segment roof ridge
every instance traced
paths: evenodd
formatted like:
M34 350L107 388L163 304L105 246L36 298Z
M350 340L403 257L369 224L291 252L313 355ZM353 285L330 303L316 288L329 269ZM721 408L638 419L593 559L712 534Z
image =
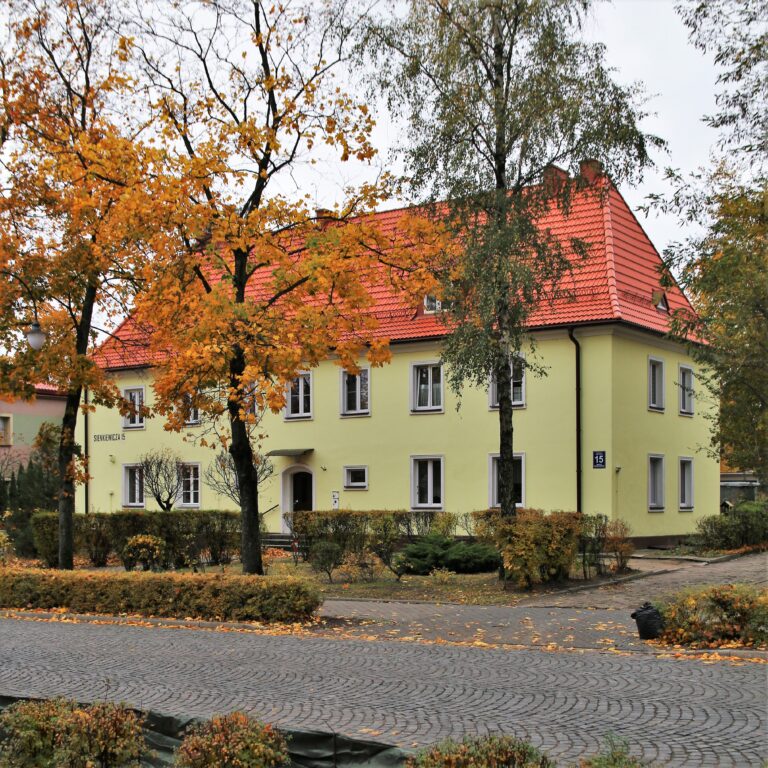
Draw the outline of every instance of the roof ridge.
M616 273L613 232L612 222L610 210L611 202L611 193L614 189L614 185L609 182L609 186L608 191L603 209L603 217L605 241L605 256L609 295L611 306L614 312L615 317L621 317L621 313L618 295Z

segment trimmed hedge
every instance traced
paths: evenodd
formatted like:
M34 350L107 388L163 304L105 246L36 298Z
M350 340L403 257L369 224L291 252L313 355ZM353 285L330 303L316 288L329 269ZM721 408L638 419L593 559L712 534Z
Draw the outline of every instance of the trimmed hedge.
M122 557L127 541L136 536L154 536L163 540L165 547L162 568L187 567L203 561L216 565L229 563L240 548L240 513L215 510L184 510L164 511L122 510L111 513L93 513L86 515L74 515L76 547L87 554L93 567L104 567L113 552ZM56 567L58 558L58 518L55 512L36 512L31 520L34 541L40 558L50 567Z
M697 524L697 534L693 539L705 549L738 549L744 547L768 547L768 502L743 502L730 511L700 519Z
M99 573L71 571L51 571L32 569L1 569L0 574L0 608L43 609L66 608L75 613L134 614L150 617L188 618L229 621L290 622L309 620L321 603L320 595L311 585L300 580L250 576L227 576L216 574Z

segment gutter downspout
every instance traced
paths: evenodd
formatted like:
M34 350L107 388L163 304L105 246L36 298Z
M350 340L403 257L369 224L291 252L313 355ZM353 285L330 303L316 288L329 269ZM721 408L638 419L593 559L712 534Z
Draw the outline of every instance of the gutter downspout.
M90 485L89 446L89 410L86 408L84 412L83 422L84 430L84 452L86 472L86 478L84 488L84 504L85 508L84 513L89 514L90 507L89 498ZM84 404L87 406L89 402L89 391L87 387L84 390Z
M568 332L569 338L575 347L575 376L576 396L575 407L576 405L575 418L576 444L576 504L578 513L582 513L582 422L581 391L582 387L581 380L581 347L574 335L574 327L569 327Z

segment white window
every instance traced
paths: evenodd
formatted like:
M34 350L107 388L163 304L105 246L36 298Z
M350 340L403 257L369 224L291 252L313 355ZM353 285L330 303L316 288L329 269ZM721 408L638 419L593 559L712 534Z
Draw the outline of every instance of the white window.
M664 457L661 455L649 455L648 476L648 505L650 510L664 510Z
M679 508L682 510L692 510L694 505L693 488L693 459L688 457L679 458Z
M515 407L521 407L525 405L525 366L524 361L520 358L516 358L511 365L512 379L511 385L512 395L512 405ZM499 408L498 389L496 378L493 374L491 378L490 395L490 408Z
M648 405L649 409L661 411L664 410L664 364L662 360L655 358L649 358L648 367Z
M513 490L515 506L524 506L525 502L525 455L521 453L513 454ZM490 458L490 484L489 503L491 508L500 507L498 487L499 471L499 454L493 454Z
M413 508L431 508L440 509L443 505L443 483L444 477L442 457L424 456L412 457L411 477L412 483L411 503Z
M188 395L184 395L184 402L186 413L185 424L190 426L200 424L201 421L199 409L195 406L191 405L191 397Z
M4 415L0 417L0 446L9 446L13 444L12 421L12 415Z
M435 295L426 295L424 301L424 314L433 314L440 311L442 307L441 301L437 299Z
M124 471L123 494L123 505L129 507L144 507L144 493L143 470L141 465L124 465Z
M130 388L123 390L123 396L126 401L132 404L134 412L124 417L123 426L126 429L135 429L144 427L144 417L140 411L144 403L144 387L138 387L136 388Z
M191 507L198 507L200 504L200 468L199 464L181 464L180 469L182 485L181 490L180 506Z
M357 375L342 371L342 415L356 415L369 414L369 384L370 374L368 369L361 369Z
M293 379L288 388L286 408L286 418L310 418L312 414L312 377L310 372L305 372Z
M412 366L412 411L442 411L443 390L442 373L442 367L440 363L431 363L427 364L416 364Z
M368 488L368 466L344 466L344 488L348 490L363 490Z
M687 366L679 366L679 412L683 415L694 415L694 378L693 369Z

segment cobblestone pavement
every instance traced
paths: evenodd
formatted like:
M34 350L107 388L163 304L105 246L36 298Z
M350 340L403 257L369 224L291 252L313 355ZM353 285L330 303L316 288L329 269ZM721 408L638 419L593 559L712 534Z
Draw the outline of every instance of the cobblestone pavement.
M687 586L742 582L768 586L768 552L714 564L655 561L653 567L671 571L615 585L575 592L531 597L514 607L338 600L326 600L322 610L323 615L348 624L343 631L348 634L394 638L409 638L463 642L479 641L488 643L538 647L555 646L563 648L614 648L644 652L655 651L653 647L638 640L631 612L646 601ZM649 568L647 561L640 564L642 568Z
M0 619L0 695L48 697L62 695L85 700L112 699L170 714L204 716L240 708L282 726L335 731L410 747L430 743L448 736L501 731L521 736L550 751L564 765L596 750L609 731L628 738L637 756L669 766L759 766L766 751L765 665L664 658L643 654L617 654L594 652L551 653L540 650L517 651L398 642L372 642L90 624L72 624Z

